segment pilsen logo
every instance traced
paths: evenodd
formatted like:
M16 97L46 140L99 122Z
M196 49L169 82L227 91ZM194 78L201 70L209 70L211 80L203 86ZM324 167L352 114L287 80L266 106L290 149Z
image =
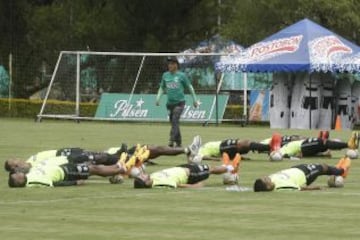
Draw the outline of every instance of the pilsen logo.
M272 41L259 43L250 48L247 53L247 57L248 57L250 61L256 61L270 58L279 55L287 53L291 53L297 51L299 47L301 41L303 37L302 35L296 35L298 36L293 36L288 38L284 38L278 39Z
M146 102L141 98L134 102L137 104L128 104L128 100L127 99L123 99L117 100L113 106L114 112L110 113L110 117L135 118L146 118L148 117L149 109L143 108L143 106L142 105ZM192 109L192 107L187 105L186 104L183 112L181 116L181 118L186 119L206 119L206 110Z
M142 109L142 105L145 103L141 97L140 99L136 101L136 107L132 104L128 104L128 100L122 99L119 100L115 102L114 106L113 106L115 110L113 113L110 113L110 117L120 117L127 118L125 117L142 118L146 118L148 115L148 109Z
M352 49L344 44L340 39L335 36L328 36L324 37L318 38L310 42L310 48L311 56L312 56L316 59L325 59L330 60L333 55L339 53L352 53Z

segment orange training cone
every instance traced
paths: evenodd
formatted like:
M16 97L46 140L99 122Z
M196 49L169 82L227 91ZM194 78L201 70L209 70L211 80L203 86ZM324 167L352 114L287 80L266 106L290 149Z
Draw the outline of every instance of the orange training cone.
M342 128L341 123L341 119L340 115L337 115L335 124L335 128L333 129L337 130L341 130Z

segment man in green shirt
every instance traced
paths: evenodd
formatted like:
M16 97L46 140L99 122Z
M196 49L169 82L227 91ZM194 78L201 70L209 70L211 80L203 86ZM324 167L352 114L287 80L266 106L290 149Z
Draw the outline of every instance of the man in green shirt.
M273 174L256 179L254 186L254 192L265 191L271 191L294 190L318 190L321 188L314 186L309 186L316 180L318 176L327 175L342 176L344 179L347 175L351 164L351 160L347 157L345 157L340 159L340 160L336 166L331 166L324 164L302 164L294 166L288 169L283 170Z
M9 187L13 188L24 187L47 187L64 186L79 185L91 175L103 176L103 177L126 173L127 169L124 165L120 163L108 166L102 165L75 164L67 163L59 166L52 164L40 164L35 167L32 167L28 173L20 172L16 172L10 173L9 177L8 182Z
M183 72L179 71L179 63L176 57L167 57L168 68L167 72L163 73L158 92L156 99L156 104L158 107L160 103L160 99L165 91L167 95L167 102L166 106L169 112L169 120L171 124L170 138L169 142L169 146L173 147L177 146L181 146L182 141L179 124L180 118L185 106L185 97L184 90L187 88L191 94L193 99L193 105L196 109L199 105L199 101L198 101L193 87L188 77Z

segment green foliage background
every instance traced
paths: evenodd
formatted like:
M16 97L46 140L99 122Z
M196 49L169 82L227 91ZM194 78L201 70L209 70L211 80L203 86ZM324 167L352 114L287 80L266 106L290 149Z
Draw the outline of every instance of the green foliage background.
M304 18L308 18L358 44L360 43L360 1L352 0L200 0L153 0L149 1L137 0L0 0L0 64L8 67L9 54L13 54L13 82L12 91L14 97L27 97L33 93L25 87L33 83L35 77L39 76L39 68L42 62L47 62L50 74L60 51L65 50L123 51L130 52L134 51L157 52L177 52L192 47L200 41L207 40L217 33L246 47L260 40L284 27Z

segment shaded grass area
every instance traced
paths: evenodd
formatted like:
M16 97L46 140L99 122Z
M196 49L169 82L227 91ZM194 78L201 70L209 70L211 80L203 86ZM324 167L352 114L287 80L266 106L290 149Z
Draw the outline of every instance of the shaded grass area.
M151 189L141 190L132 188L132 182L129 178L123 185L111 185L106 178L92 177L85 186L48 189L8 189L7 184L7 175L4 170L0 170L0 239L7 239L179 239L358 239L360 231L356 224L360 221L359 213L360 191L359 185L360 175L359 161L355 159L344 189L326 189L321 191L272 193L230 192L226 191L220 176L211 176L203 189ZM96 150L102 150L125 142L129 145L144 143L163 145L167 143L169 128L167 124L94 123L90 122L75 123L70 121L45 121L40 123L24 120L0 118L0 129L3 136L0 140L0 165L6 159L12 157L25 158L38 151L73 146ZM231 138L261 140L270 136L274 130L263 127L255 128L226 125L217 127L213 126L182 125L183 143L190 143L194 135L201 134L203 142ZM299 161L268 162L266 154L249 153L250 160L242 162L240 180L242 186L251 187L255 178L299 163ZM158 165L146 167L149 172L186 162L184 155L176 157L161 157L155 160ZM314 158L301 160L301 162L326 162L334 165L345 151L333 152L332 159ZM299 134L309 136L317 136L317 130L287 130L279 132L285 134ZM349 131L331 131L331 137L347 140L350 135ZM326 178L322 177L317 180L316 184L326 186ZM207 162L214 165L218 162Z

